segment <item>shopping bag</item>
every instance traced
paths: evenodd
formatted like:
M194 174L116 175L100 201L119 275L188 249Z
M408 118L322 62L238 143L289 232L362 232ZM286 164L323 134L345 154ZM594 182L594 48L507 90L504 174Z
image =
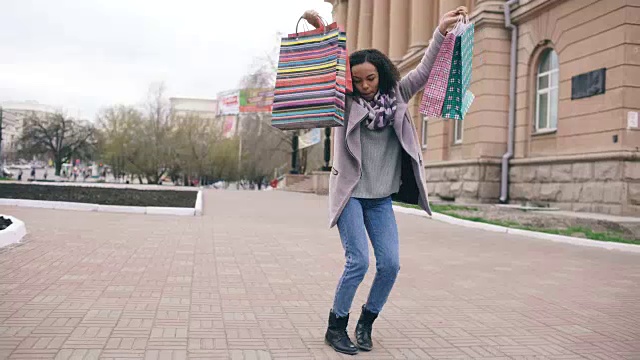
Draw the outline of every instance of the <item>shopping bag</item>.
M334 23L311 31L290 34L281 39L280 55L278 65L272 112L272 126L284 130L288 130L344 126L345 96L353 91L346 42L346 32Z
M466 90L462 100L462 105L461 110L462 118L465 116L469 109L475 97L475 96L470 90Z
M461 36L461 55L462 77L462 83L463 89L467 90L469 88L472 76L472 64L474 41L474 34L475 28L473 23L469 23L468 27L464 31Z
M442 113L442 109L447 90L449 75L451 68L453 53L456 37L453 33L448 33L443 42L440 48L426 84L420 104L419 112L428 117L440 117Z
M474 29L474 23L466 23L461 28L461 33L456 37L451 68L449 75L447 90L442 110L442 117L452 119L462 120L467 111L463 112L463 99L465 95L470 102L467 105L467 110L473 100L473 96L467 95L467 91L471 81Z

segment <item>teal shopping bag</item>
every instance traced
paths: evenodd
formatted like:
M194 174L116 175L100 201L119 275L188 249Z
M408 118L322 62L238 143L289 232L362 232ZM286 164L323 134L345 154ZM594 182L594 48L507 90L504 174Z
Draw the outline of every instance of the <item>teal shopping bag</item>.
M456 37L452 62L445 99L442 111L442 117L453 119L462 120L474 99L473 94L468 89L471 81L474 33L474 24L470 22L462 34Z

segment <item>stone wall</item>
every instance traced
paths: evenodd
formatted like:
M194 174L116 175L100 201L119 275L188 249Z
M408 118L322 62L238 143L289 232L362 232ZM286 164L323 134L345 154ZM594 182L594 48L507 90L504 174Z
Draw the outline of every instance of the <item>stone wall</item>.
M314 171L307 175L293 174L285 174L285 181L283 185L283 189L289 191L293 191L310 193L314 193L320 195L327 195L329 191L329 182L330 172L324 171Z
M307 175L299 174L285 174L282 185L285 187L294 185L302 182L311 178Z
M593 212L617 215L640 216L640 161L616 160L599 160L568 163L513 164L510 170L510 184L509 193L510 203L524 203L529 202L541 205L548 205L566 210L585 212Z
M425 171L427 185L429 193L430 199L454 200L457 202L487 202L492 203L498 201L500 189L500 167L499 162L495 161L490 162L468 161L459 163L445 164L427 164Z
M330 172L326 171L316 171L312 172L313 186L314 192L319 195L327 195L329 191L329 184Z
M603 155L593 159L586 157L574 157L539 159L523 159L513 160L510 168L509 203L557 207L564 210L631 216L640 216L640 161L634 156L624 154L608 157ZM476 202L495 203L499 202L501 166L498 161L480 160L445 163L427 164L425 170L430 199L470 203Z

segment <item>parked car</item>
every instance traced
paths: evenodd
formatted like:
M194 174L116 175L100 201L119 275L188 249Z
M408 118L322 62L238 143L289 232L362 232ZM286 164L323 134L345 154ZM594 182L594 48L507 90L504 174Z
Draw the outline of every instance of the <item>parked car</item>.
M2 169L2 177L8 178L12 178L14 175L8 168L3 166Z
M9 164L7 167L10 169L15 169L30 170L30 165L26 164Z

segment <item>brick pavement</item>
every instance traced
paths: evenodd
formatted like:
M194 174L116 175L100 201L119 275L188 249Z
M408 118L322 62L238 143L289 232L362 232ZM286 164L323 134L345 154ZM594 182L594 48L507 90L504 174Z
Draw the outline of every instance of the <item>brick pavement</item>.
M14 359L219 359L342 359L322 342L327 314L343 262L337 230L327 228L326 197L282 192L206 191L204 217L179 217L79 212L17 208L0 208L26 222L29 233L22 245L0 251L0 358ZM374 327L375 351L358 355L357 359L640 359L640 255L575 246L463 228L408 215L397 215L401 236L401 275L384 311ZM353 318L357 316L373 277L372 265L354 304Z

